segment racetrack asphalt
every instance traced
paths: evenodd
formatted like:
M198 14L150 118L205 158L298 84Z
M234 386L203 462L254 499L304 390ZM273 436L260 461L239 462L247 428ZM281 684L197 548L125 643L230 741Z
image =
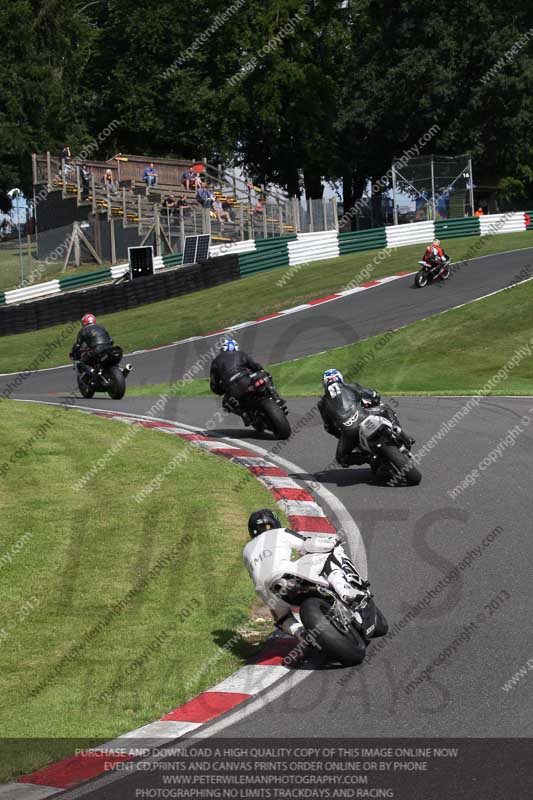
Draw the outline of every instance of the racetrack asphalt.
M214 434L249 441L299 465L303 472L291 475L298 480L312 476L340 498L360 527L367 549L371 587L392 628L388 636L369 645L367 660L359 667L309 669L307 678L259 710L230 724L216 736L288 738L303 735L321 737L533 737L530 677L508 692L501 688L531 656L530 621L533 610L530 587L533 562L531 485L533 430L533 398L486 397L421 459L422 483L416 487L392 487L373 485L368 467L342 469L333 463L335 440L323 431L317 414L285 443L275 443L270 436L245 429L235 416L210 428ZM403 325L508 286L531 259L532 250L485 258L462 268L443 288L412 289L412 276L304 312L243 329L239 336L240 345L268 364L323 350ZM416 437L415 454L466 403L466 398L399 397L396 409L407 432ZM209 339L134 356L136 382L159 382L178 378L214 340ZM214 398L172 398L156 416L204 427L220 407L220 399ZM61 402L62 394L75 389L72 373L56 370L33 376L23 386L25 399ZM119 403L98 395L89 401L75 399L75 405L142 414L148 412L156 398L127 396ZM150 786L150 774L138 774L83 795L100 799L133 797L137 788ZM312 398L294 398L288 403L293 427L314 407ZM454 499L448 493L477 467L479 477ZM429 678L416 685L417 676L436 660ZM492 450L494 461L480 465ZM409 611L416 605L420 610L413 618Z

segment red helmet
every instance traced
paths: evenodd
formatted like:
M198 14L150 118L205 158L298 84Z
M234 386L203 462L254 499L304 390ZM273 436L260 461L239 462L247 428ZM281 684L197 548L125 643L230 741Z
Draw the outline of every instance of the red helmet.
M81 321L83 326L96 323L96 318L91 313L84 315Z

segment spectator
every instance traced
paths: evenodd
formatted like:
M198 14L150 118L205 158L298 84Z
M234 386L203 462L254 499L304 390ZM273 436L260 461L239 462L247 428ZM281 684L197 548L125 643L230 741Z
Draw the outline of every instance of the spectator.
M182 185L188 190L190 189L192 184L194 189L198 190L201 186L201 180L198 174L193 169L194 165L191 165L191 167L185 170L182 175Z
M90 185L90 172L86 164L82 164L79 169L80 174L81 186L81 194L82 200L87 200L89 195Z
M112 170L108 168L105 172L102 180L104 188L110 192L108 193L114 194L118 191L113 180L113 175Z
M232 214L232 210L233 206L227 199L222 202L222 209L228 213L231 221L233 221Z
M190 215L191 211L191 207L188 205L187 200L185 194L182 194L178 199L176 205L178 210L182 209L184 215Z
M157 185L157 180L158 176L153 163L152 161L143 173L143 181L147 184L147 188L154 187Z
M260 197L256 202L256 203L253 209L253 213L256 214L262 214L265 208L264 202Z
M213 209L219 222L221 222L224 220L231 223L232 221L229 212L223 210L222 204L219 199L215 199L213 203Z
M70 167L71 159L71 154L70 147L65 144L61 151L60 157L62 168L62 173L65 180L71 171L71 165Z
M482 207L480 207L474 212L474 216L476 217L480 217L485 215L485 213Z
M207 209L211 208L215 199L214 195L207 186L205 182L203 182L197 192L196 197L198 203Z
M175 196L173 193L170 193L164 197L162 201L162 207L170 209L170 208L174 208L177 204Z

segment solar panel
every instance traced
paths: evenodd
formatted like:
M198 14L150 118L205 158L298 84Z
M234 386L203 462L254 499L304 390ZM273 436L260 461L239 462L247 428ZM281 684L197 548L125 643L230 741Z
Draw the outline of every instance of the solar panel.
M208 257L210 242L210 235L195 235L186 237L184 251L182 258L182 265L197 263L201 261L205 261Z

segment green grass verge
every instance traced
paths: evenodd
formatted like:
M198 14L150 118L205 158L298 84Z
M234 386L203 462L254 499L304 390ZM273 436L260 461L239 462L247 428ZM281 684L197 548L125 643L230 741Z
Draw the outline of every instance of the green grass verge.
M28 280L33 273L34 278L27 286L31 286L58 278L85 273L97 270L111 265L107 263L100 265L95 262L83 264L78 267L70 265L63 271L63 259L46 264L36 258L36 251L34 247L29 250L27 244L23 243L22 248L23 279ZM5 245L0 248L0 290L7 291L21 287L21 273L20 258L18 246L9 249Z
M3 523L0 551L0 701L1 711L0 782L74 753L76 746L99 743L153 720L230 674L255 651L254 624L249 622L254 590L242 562L241 551L247 539L247 518L251 510L273 504L270 494L243 469L160 432L140 429L126 441L131 427L57 407L2 401L0 487ZM188 456L142 503L131 498L183 451ZM80 491L73 487L114 443L123 445ZM223 646L242 625L251 633L224 651ZM144 578L147 585L126 596ZM33 437L25 455L18 450Z
M356 285L369 279L359 273L372 263L379 250L375 250L307 264L296 272L283 269L275 269L216 287L127 311L106 315L99 318L126 352L145 347L158 345L219 329L341 290L348 284ZM64 325L30 333L0 338L0 368L2 372L24 370L37 354L43 351L65 329ZM455 262L464 258L523 248L533 241L525 232L451 240L443 243ZM415 267L423 249L420 244L392 250L390 257L378 262L371 273L371 278L382 277ZM67 363L65 344L52 350L42 367L50 367ZM278 286L284 275L289 278L284 285Z
M417 322L397 330L324 353L287 362L270 367L277 387L284 396L314 396L320 393L322 371L332 367L340 369L347 379L378 388L385 394L428 394L451 395L475 394L510 360L519 347L531 347L531 353L509 372L509 376L491 389L490 395L533 395L533 282L529 281L492 296ZM206 396L210 394L208 381L197 379L188 383L180 394L184 396ZM160 384L150 386L130 387L129 394L166 394L174 384Z

